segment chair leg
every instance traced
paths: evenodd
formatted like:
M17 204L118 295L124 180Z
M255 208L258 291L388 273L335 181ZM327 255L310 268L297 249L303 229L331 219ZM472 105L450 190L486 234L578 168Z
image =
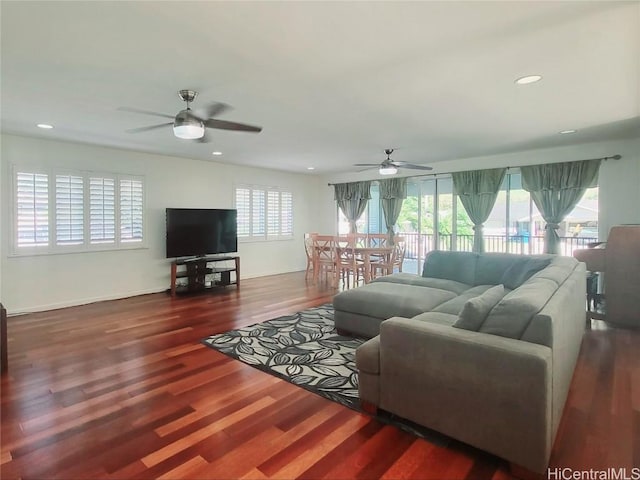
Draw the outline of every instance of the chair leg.
M307 280L309 276L309 275L312 271L312 264L308 259L307 263L305 275L305 280Z

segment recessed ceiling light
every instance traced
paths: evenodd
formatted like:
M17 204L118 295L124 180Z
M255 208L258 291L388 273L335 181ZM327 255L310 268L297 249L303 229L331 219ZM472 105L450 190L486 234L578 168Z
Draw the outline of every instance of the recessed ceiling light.
M539 75L531 75L529 76L525 76L518 79L514 82L521 85L533 83L540 81L543 77Z
M311 167L307 167L307 170L315 170L315 167L309 166Z
M222 154L222 152L218 151L214 151L213 150L212 155L217 156L223 155Z
M55 128L51 125L47 124L44 124L40 123L42 124L37 124L37 127L43 129L50 129Z
M571 134L576 133L576 130L572 129L568 130L564 130L559 132L559 134Z

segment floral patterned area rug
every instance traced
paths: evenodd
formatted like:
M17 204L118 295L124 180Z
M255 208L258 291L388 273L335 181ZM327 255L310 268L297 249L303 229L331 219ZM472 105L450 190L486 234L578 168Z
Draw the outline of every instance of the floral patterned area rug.
M358 377L355 361L355 350L367 339L337 335L333 320L333 305L327 304L246 327L211 336L202 340L203 344L254 367L350 408L361 412L358 394ZM380 410L376 418L385 423L394 425L403 430L440 445L447 445L447 437L386 412Z

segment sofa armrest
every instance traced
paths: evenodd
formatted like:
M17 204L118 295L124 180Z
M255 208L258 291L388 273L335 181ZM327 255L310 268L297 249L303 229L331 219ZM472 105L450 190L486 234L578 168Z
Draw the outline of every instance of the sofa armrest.
M460 329L449 326L394 317L381 323L380 342L380 407L499 456L534 471L543 472L547 465L551 448L552 351L549 347L513 339Z

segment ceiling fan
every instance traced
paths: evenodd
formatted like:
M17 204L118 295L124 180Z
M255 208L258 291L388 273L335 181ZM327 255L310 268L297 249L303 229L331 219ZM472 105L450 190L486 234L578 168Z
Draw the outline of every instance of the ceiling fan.
M407 162L391 160L390 156L394 150L392 149L385 149L384 151L387 156L386 160L379 164L354 164L354 166L361 167L375 167L379 168L379 173L382 175L392 175L397 173L399 168L405 168L421 170L432 170L432 167L422 165L412 164Z
M182 139L198 140L200 142L206 142L205 127L208 128L239 131L250 132L259 132L263 129L260 127L222 120L214 119L214 117L232 108L225 104L217 102L210 102L200 109L192 110L189 104L195 100L197 92L190 90L180 90L178 93L179 97L187 104L186 109L182 110L175 116L156 112L126 107L119 108L119 110L156 116L173 119L169 122L127 130L128 133L138 133L157 129L172 125L175 136Z

